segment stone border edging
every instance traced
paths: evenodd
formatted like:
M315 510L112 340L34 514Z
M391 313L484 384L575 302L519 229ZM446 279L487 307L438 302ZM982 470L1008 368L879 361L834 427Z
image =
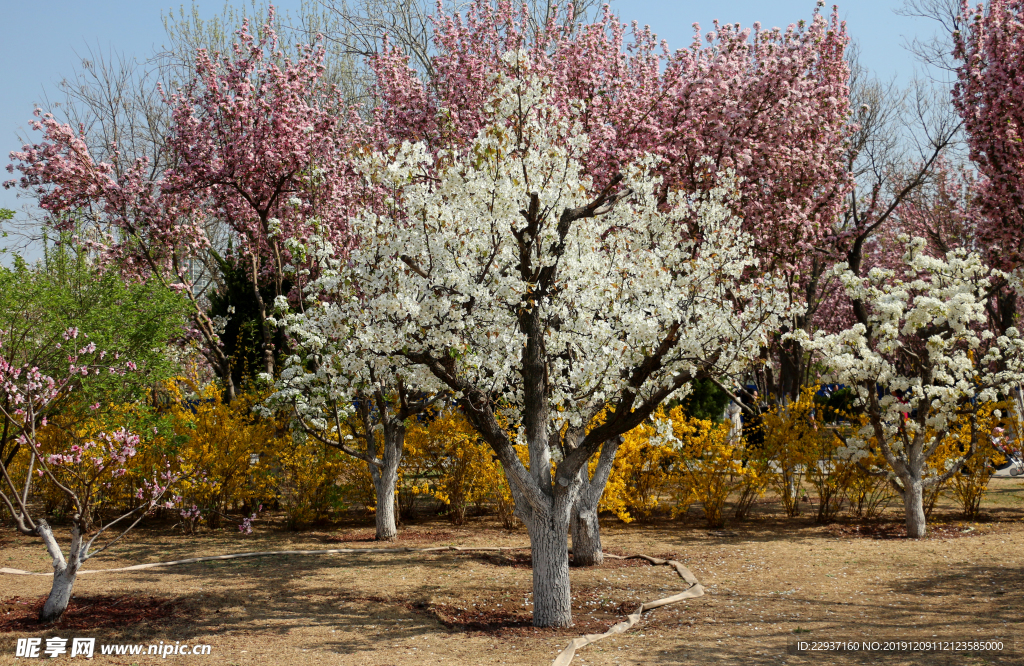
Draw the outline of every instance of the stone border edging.
M684 600L703 596L704 589L692 572L677 560L666 560L645 555L620 556L606 553L605 557L622 560L631 559L643 559L654 565L671 565L681 578L690 585L687 589L675 595L642 603L635 613L628 615L627 619L614 625L604 634L588 634L574 639L552 662L552 666L568 666L579 649L603 639L623 633L637 624L644 612ZM484 551L529 550L529 547L489 547L465 548L453 546L427 548L347 548L316 550L284 550L236 553L216 556L208 556L106 569L78 571L80 575L135 571L167 566L204 562L279 555L371 554L399 553L462 552ZM9 568L0 568L0 574L38 576L52 576L52 573L41 573Z

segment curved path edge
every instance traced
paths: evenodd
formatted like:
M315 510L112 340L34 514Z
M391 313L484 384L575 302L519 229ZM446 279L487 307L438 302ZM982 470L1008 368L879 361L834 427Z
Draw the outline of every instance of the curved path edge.
M644 555L619 556L605 553L604 557L623 560L630 559L643 559L654 565L665 565L673 567L678 574L690 586L681 592L674 595L642 603L635 613L628 615L625 620L615 624L602 634L589 634L573 639L567 647L552 661L552 666L568 666L579 649L596 642L628 631L640 621L643 613L656 608L686 600L700 597L704 595L704 588L692 572L681 563L675 560L667 560Z

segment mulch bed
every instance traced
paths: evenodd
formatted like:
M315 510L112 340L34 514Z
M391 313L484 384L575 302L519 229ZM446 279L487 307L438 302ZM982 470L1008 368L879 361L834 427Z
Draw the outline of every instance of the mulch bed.
M467 552L468 556L477 561L495 566L529 570L532 569L532 556L529 550L519 549L515 551L510 549L497 552ZM635 568L653 566L647 561L640 558L623 560L611 558L605 558L601 569ZM575 566L570 555L570 567ZM605 553L619 554L606 549Z
M121 628L125 626L165 619L175 616L180 609L181 601L153 596L125 596L95 595L73 597L64 615L55 623L42 623L38 618L46 597L31 598L15 597L0 600L0 632L32 632L44 627L68 630L87 630L103 628Z
M533 602L529 588L496 590L482 596L475 596L472 601L428 601L377 595L364 596L341 593L339 598L349 602L384 604L401 607L439 622L450 631L476 636L507 638L539 636L558 637L562 636L575 637L587 633L603 633L614 624L625 619L626 615L636 612L641 603L636 594L620 589L611 589L601 586L574 587L572 593L573 626L565 628L539 628L532 625ZM605 566L652 566L645 561L629 561L605 560ZM517 566L529 567L529 555L525 554L526 564L522 564L523 554L516 554ZM658 593L651 592L644 595L646 600L654 599Z
M418 614L426 615L438 621L451 631L462 632L472 635L487 635L502 638L537 636L562 636L573 637L589 633L603 633L612 625L624 619L627 614L635 612L640 605L638 601L620 599L617 595L595 589L573 590L572 601L574 626L567 628L539 628L532 625L533 604L524 600L524 596L498 592L475 600L472 604L440 602L436 603L418 602L404 605Z

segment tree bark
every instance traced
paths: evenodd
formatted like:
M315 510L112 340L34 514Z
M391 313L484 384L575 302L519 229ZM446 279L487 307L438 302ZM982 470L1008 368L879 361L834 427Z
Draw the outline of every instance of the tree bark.
M574 566L598 566L603 564L603 556L598 515L598 505L607 483L618 447L622 440L620 436L603 444L593 478L589 478L588 466L584 465L578 472L582 487L573 507L570 520L572 532L573 560Z
M587 502L585 506L581 498L573 509L571 521L573 556L572 562L576 566L599 566L603 564L603 556L597 507Z
M375 517L376 529L375 540L390 542L397 539L397 527L395 509L394 492L398 475L389 473L385 469L373 474L373 480L376 496L376 508Z
M534 511L525 521L530 538L532 551L533 597L533 625L537 627L572 627L571 597L567 546L569 521Z
M902 478L903 484L903 496L904 502L907 534L908 538L921 538L925 536L926 530L926 519L923 501L923 487L922 480L911 475L907 475Z
M273 333L270 324L267 319L267 308L259 289L258 272L258 265L254 255L252 261L252 289L258 312L260 325L265 372L274 378L275 357L273 341Z
M68 606L77 572L68 567L59 570L55 569L51 590L40 614L40 621L50 623L60 619Z
M376 510L375 514L376 530L375 540L393 542L397 537L397 527L395 505L395 492L398 475L398 469L403 453L405 429L404 422L396 418L385 418L383 423L384 445L380 460L381 466L370 464L369 467L376 494ZM371 450L371 456L376 454Z
M49 526L46 521L40 520L37 529L37 533L42 539L53 560L54 575L50 593L45 602L40 614L40 621L49 623L59 620L67 608L80 564L78 554L80 548L81 534L77 525L72 527L72 536L71 559L70 563L66 561Z

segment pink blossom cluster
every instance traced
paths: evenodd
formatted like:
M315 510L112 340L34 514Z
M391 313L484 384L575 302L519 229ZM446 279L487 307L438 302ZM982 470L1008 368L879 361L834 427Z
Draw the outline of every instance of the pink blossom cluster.
M359 116L339 103L337 92L328 89L319 81L324 71L324 48L305 45L296 61L285 57L273 27L273 7L265 25L254 35L246 21L242 26L230 57L199 51L193 80L181 91L165 96L173 117L168 145L176 157L176 166L166 173L160 185L161 191L189 197L205 216L224 220L236 233L243 253L263 256L276 271L283 269L283 238L306 236L314 217L339 246L344 246L345 220L354 202L348 200L354 177L345 164L355 142L361 135Z
M170 463L165 461L164 469L158 471L154 471L151 478L142 478L135 494L136 499L146 500L152 508L162 508L173 509L181 497L174 497L169 500L161 501L163 497L180 479L180 474L172 470Z
M772 267L788 268L799 262L832 227L850 183L842 158L848 137L848 68L843 56L848 38L835 10L828 20L816 10L810 22L772 30L717 23L705 36L696 24L690 47L673 52L648 29L624 25L607 9L598 23L572 28L572 13L554 13L542 32L530 26L527 7L507 1L474 0L464 15L439 13L435 20L437 52L430 81L420 80L398 48L389 47L373 60L381 103L375 110L373 134L378 144L422 139L442 150L468 143L492 116L486 107L500 73L516 78L544 77L562 107L583 104L582 129L591 139L585 165L599 192L620 169L646 152L662 158L657 170L666 189L703 190L713 185L720 172L731 168L739 177L738 213ZM525 50L526 58L508 62L503 53Z
M988 248L989 261L1005 267L1018 266L1024 259L1024 0L990 0L987 5L972 6L967 0L962 0L961 17L964 28L954 34L955 56L960 62L957 82L953 90L953 102L964 121L972 160L981 176L977 191L981 216L978 227L978 240Z
M128 473L124 466L128 460L136 455L140 437L122 428L111 433L101 432L96 440L89 440L82 444L74 444L65 453L55 453L45 456L45 460L48 465L78 465L84 461L91 463L98 473L114 468L110 471L115 479Z

